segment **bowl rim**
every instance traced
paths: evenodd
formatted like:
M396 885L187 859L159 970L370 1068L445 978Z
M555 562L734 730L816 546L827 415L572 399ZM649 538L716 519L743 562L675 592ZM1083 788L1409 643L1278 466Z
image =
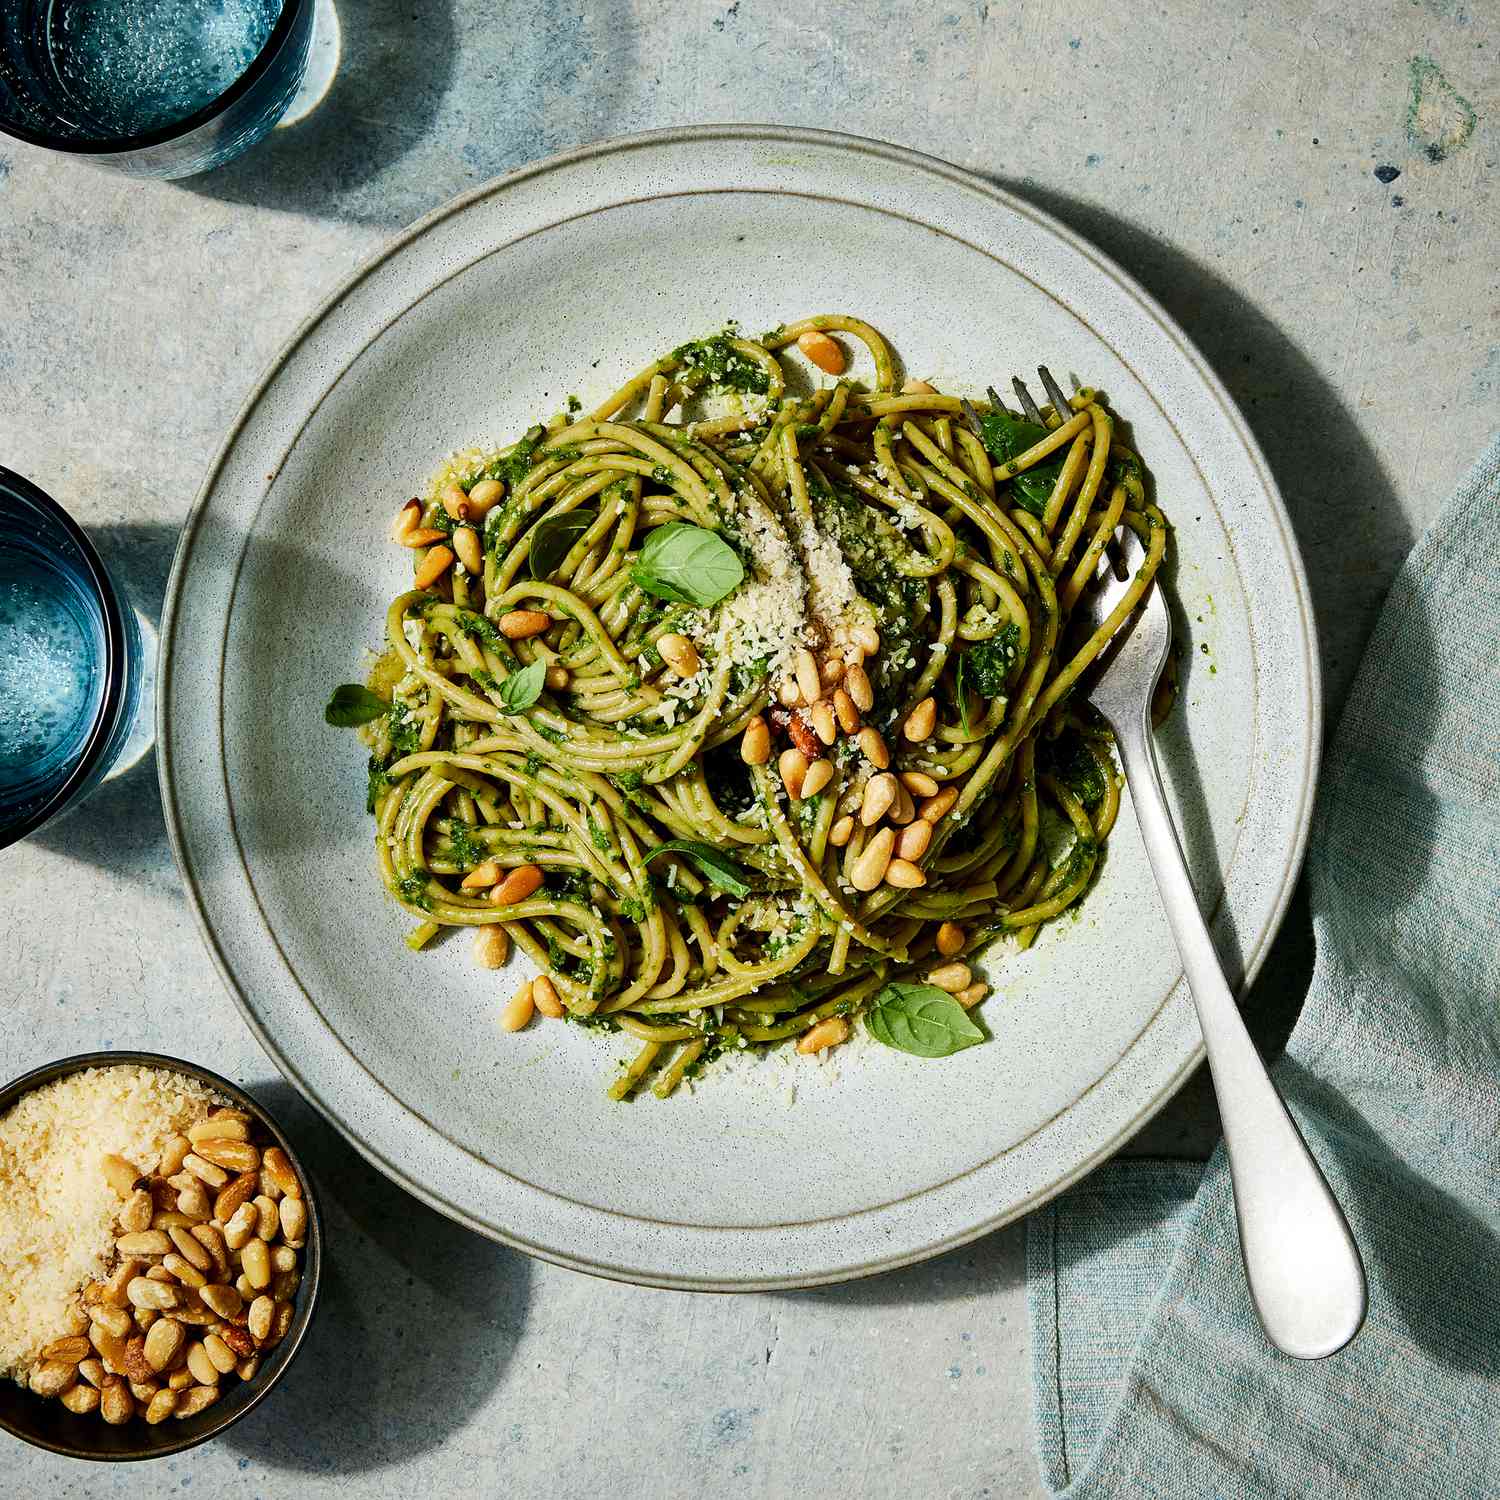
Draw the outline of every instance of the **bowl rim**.
M236 1105L249 1110L275 1138L303 1184L309 1220L298 1300L292 1326L279 1348L287 1350L278 1367L263 1382L257 1374L243 1403L221 1412L199 1430L188 1430L180 1437L137 1451L118 1453L101 1452L40 1437L24 1429L0 1409L0 1429L31 1446L69 1458L102 1463L124 1463L144 1461L176 1455L218 1436L258 1406L282 1378L300 1351L315 1312L320 1284L323 1236L319 1190L282 1128L269 1111L244 1089L210 1069L172 1055L132 1050L108 1050L77 1054L35 1067L0 1087L0 1117L23 1096L41 1086L89 1068L116 1066L150 1066L183 1073L220 1091ZM202 1415L210 1418L218 1409L217 1404Z
M11 826L0 826L0 850L20 841L60 813L89 782L111 741L124 700L129 667L127 607L97 549L79 522L57 501L31 480L0 464L0 488L39 510L65 533L83 560L102 617L105 642L103 669L105 676L104 688L83 748L71 770L32 812Z
M86 156L115 156L152 148L185 137L224 114L261 80L290 36L302 11L312 0L283 0L276 20L264 44L244 72L225 91L199 110L177 122L135 135L74 139L66 139L0 118L0 133L47 150Z

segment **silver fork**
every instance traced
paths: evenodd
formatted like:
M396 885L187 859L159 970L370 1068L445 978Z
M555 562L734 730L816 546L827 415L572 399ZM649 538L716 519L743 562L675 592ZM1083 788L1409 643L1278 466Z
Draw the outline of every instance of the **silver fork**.
M1172 630L1162 593L1154 582L1107 652L1089 698L1112 726L1148 858L1196 1006L1222 1119L1246 1275L1255 1307L1271 1343L1287 1354L1303 1359L1327 1358L1357 1334L1368 1306L1364 1268L1346 1219L1263 1065L1231 994L1198 903L1165 800L1152 746L1151 708L1154 691L1168 659ZM1079 613L1096 629L1122 600L1129 586L1106 556L1078 605ZM1146 554L1131 528L1120 527L1113 544L1132 577ZM1066 398L1044 368L1038 374L1056 411L1066 410ZM1041 418L1020 380L1014 382L1024 413L1034 422Z

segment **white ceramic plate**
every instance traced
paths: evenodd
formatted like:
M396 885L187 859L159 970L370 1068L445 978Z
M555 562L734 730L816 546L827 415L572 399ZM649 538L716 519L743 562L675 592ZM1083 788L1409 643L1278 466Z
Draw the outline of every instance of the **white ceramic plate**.
M660 351L736 318L751 331L814 311L853 310L883 329L913 374L971 393L1042 363L1101 388L1130 424L1176 534L1175 592L1185 633L1183 701L1159 745L1180 829L1222 946L1253 974L1282 914L1302 853L1319 739L1316 669L1306 585L1275 485L1239 414L1185 337L1124 273L1044 214L954 167L889 147L821 133L730 126L655 134L592 147L515 173L431 215L355 276L296 335L249 401L208 479L181 543L164 622L159 734L164 796L178 860L211 950L248 1021L284 1070L382 1170L455 1219L555 1262L644 1283L722 1289L789 1287L861 1275L935 1254L1031 1209L1108 1155L1166 1100L1200 1057L1200 1037L1130 813L1122 815L1101 879L1077 918L1048 929L1031 953L992 966L997 992L983 1011L995 1039L946 1061L923 1061L857 1041L825 1066L787 1054L667 1102L609 1103L603 1088L622 1042L557 1024L502 1035L496 1012L521 975L478 972L462 939L413 955L400 941L408 922L378 887L364 802L364 750L320 717L330 687L360 675L390 596L409 583L409 560L384 540L393 510L452 448L517 434L573 391L594 400Z

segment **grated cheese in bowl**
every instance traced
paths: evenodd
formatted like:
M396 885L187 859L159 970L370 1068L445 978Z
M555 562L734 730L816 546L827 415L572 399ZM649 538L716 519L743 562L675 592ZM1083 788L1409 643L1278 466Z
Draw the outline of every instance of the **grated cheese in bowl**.
M163 1069L135 1064L85 1069L28 1091L0 1119L0 1375L24 1383L43 1346L58 1335L81 1287L102 1275L113 1252L120 1199L101 1169L101 1158L112 1153L145 1169L157 1161L166 1142L223 1101L197 1080Z

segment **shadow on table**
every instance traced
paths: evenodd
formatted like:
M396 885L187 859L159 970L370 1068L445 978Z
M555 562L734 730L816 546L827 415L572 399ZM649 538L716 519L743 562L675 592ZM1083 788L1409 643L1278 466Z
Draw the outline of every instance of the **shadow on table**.
M450 0L319 0L309 80L334 63L327 37L338 36L337 67L317 105L293 104L307 112L280 125L267 139L224 167L181 184L188 190L222 200L393 228L409 223L442 202L502 172L581 140L608 135L620 89L615 81L630 77L631 17L623 0L599 0L588 8L547 0L520 7L468 7L461 32Z
M532 1269L527 1258L463 1228L412 1198L364 1161L286 1082L253 1082L246 1086L285 1126L315 1181L324 1218L325 1243L320 1302L306 1342L272 1398L229 1431L223 1440L259 1464L300 1472L344 1474L376 1469L438 1446L473 1417L505 1370L525 1318Z

